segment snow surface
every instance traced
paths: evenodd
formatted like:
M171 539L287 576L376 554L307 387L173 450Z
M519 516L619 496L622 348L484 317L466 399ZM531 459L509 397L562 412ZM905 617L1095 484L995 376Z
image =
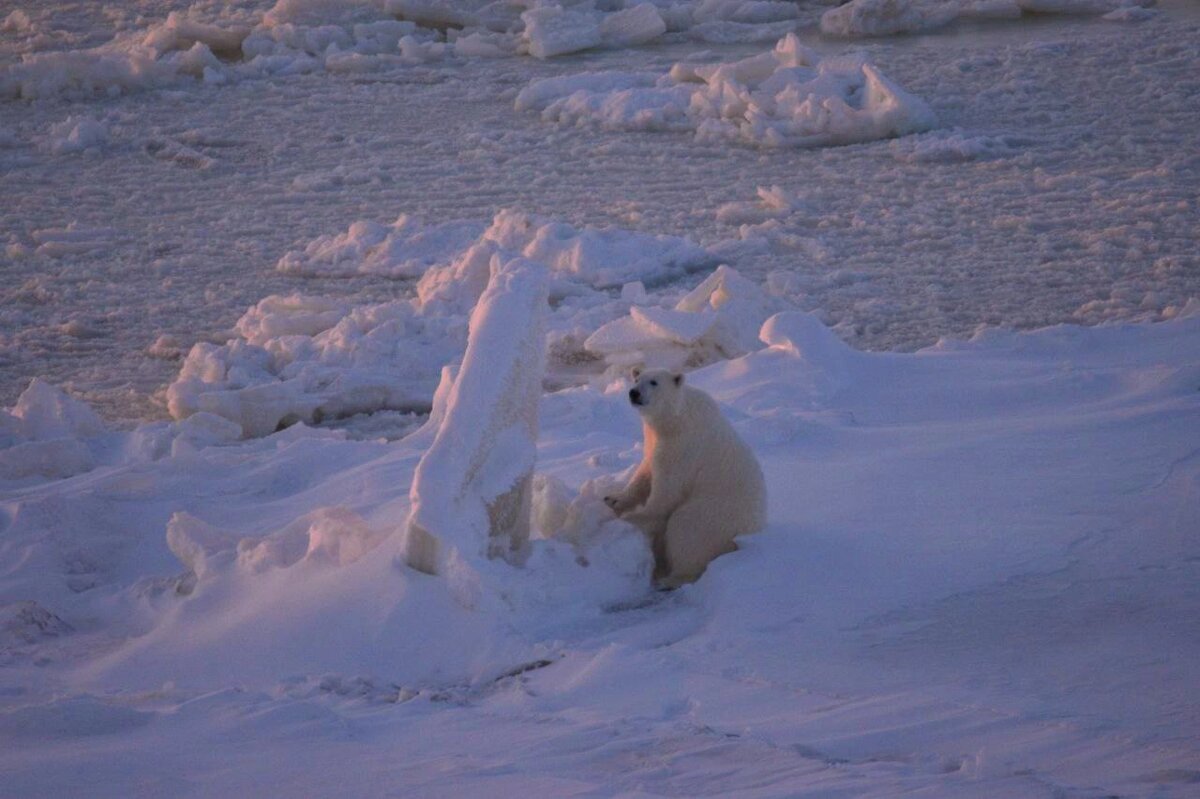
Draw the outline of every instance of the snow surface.
M533 541L523 566L485 560L433 578L400 565L409 485L429 442L423 434L395 443L353 441L308 427L58 480L20 483L6 492L0 591L5 596L0 757L9 795L162 793L211 796L258 789L319 795L392 791L412 795L596 793L891 796L914 791L938 796L1189 795L1196 777L1199 552L1193 534L1200 519L1200 318L1195 307L1177 320L1158 324L990 333L910 354L856 353L811 315L785 311L763 325L763 350L692 373L691 380L716 396L764 465L770 492L770 524L691 586L666 595L649 592L649 551L636 535L603 527L599 495L636 458L637 422L621 387L571 389L542 396L533 500L537 526L566 533Z
M1196 245L1200 15L1192 3L801 3L772 0L504 3L487 0L143 0L135 5L57 0L0 9L0 238L0 674L0 770L4 796L446 795L1192 797L1198 782L1200 519L1200 269ZM678 366L714 397L765 466L771 524L680 592L651 593L649 547L601 501L640 459L638 422L624 398L626 369L644 363ZM482 526L463 523L490 498L505 497L523 547L491 560ZM415 512L450 542L434 577L407 567L406 534ZM494 271L511 264L540 287L481 303ZM856 40L821 31L821 17L843 21ZM905 118L937 121L925 131L888 125ZM494 436L483 419L517 421Z

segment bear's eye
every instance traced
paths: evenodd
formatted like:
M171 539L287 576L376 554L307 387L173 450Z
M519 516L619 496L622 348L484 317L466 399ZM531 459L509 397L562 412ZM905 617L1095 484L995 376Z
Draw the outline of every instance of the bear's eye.
M651 380L650 383L651 386L657 386L657 381L655 380Z

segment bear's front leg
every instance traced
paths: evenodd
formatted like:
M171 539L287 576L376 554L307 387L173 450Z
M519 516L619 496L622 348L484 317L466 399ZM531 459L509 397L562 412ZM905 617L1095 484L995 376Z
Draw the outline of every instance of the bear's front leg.
M619 518L630 512L630 511L646 502L651 492L651 471L649 463L643 462L625 488L616 494L605 496L604 501L614 512Z

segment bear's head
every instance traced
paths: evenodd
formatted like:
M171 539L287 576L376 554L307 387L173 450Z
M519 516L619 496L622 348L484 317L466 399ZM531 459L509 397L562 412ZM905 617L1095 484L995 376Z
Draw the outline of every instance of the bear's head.
M633 385L629 392L630 403L644 416L653 417L677 411L683 394L684 379L682 374L663 369L638 370L632 371Z

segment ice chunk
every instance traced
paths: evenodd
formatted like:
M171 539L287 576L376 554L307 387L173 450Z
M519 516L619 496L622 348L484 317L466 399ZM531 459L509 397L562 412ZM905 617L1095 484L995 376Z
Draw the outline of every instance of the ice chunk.
M90 406L73 398L41 379L35 378L21 395L11 411L12 416L20 421L20 432L23 437L34 440L47 440L55 438L87 438L103 433L106 427Z
M190 572L191 578L181 584L181 591L189 594L196 581L205 578L222 564L232 562L235 555L238 539L234 534L217 528L186 512L174 513L167 525L166 538L169 549Z
M177 424L176 434L171 443L171 455L176 456L190 452L194 452L213 445L233 442L241 438L243 433L240 425L225 418L211 413L200 412L192 415Z
M528 53L537 58L542 59L592 48L600 45L603 39L597 14L565 9L560 6L541 6L522 13L525 26L524 34Z
M88 442L108 432L103 423L90 406L71 397L41 379L35 378L9 411L0 411L0 478L13 480L34 477L57 479L68 477L91 470L97 462Z
M537 434L537 412L544 367L544 321L547 309L548 285L544 268L523 258L504 259L499 253L492 258L490 282L472 314L468 343L461 367L447 398L444 416L433 442L416 469L411 490L412 506L405 543L405 559L411 567L430 573L442 573L449 567L457 569L477 559L513 553L522 549L529 537L531 489Z
M51 126L46 143L46 149L55 154L62 154L102 148L108 143L109 131L107 125L102 121L87 117L77 117L72 115L62 121Z
M642 3L605 16L600 26L601 34L606 45L616 47L625 47L641 45L654 40L666 32L666 24L657 10L651 3Z
M904 32L931 30L945 25L957 18L961 12L961 4L957 2L929 2L925 0L853 0L826 12L822 16L820 25L822 32L828 35L848 37L857 36L881 36Z
M142 42L144 46L160 54L175 50L184 51L192 49L196 44L202 44L210 51L229 56L239 56L242 42L250 32L250 27L243 25L234 25L226 27L203 23L187 17L176 10L168 14L166 21L151 27L147 32Z

